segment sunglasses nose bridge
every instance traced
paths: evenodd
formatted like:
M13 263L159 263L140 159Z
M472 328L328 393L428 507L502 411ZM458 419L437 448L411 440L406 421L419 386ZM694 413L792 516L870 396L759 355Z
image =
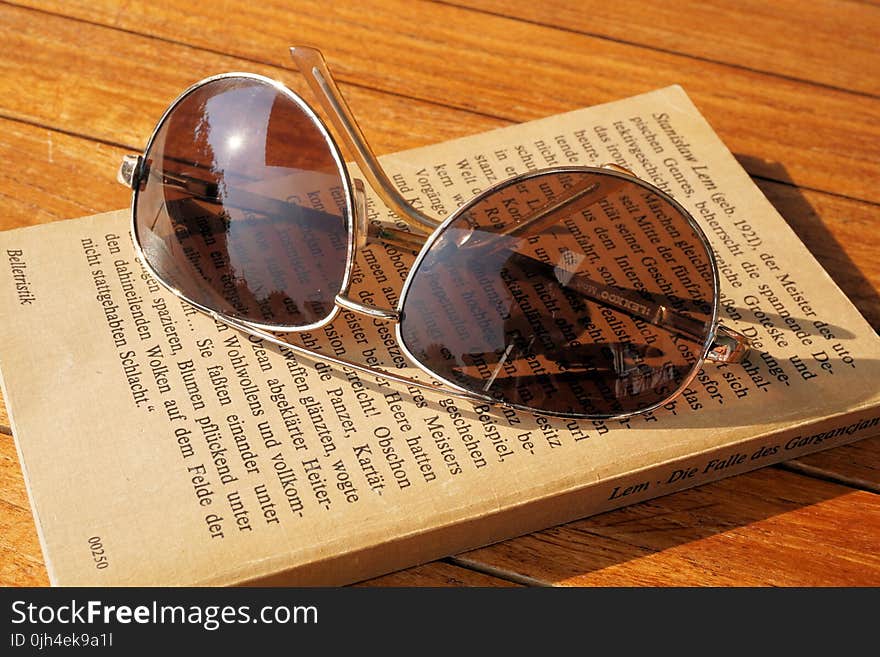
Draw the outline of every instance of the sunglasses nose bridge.
M356 313L383 320L397 322L400 318L400 312L393 309L380 307L366 304L352 298L344 294L337 294L334 301L340 309L352 311Z
M362 180L356 178L351 181L354 193L354 205L353 209L354 219L352 223L355 252L350 258L347 266L352 269L355 255L367 245L370 230L370 226L367 211L367 197L365 185ZM400 313L396 310L388 308L383 308L367 304L348 296L349 292L346 286L334 299L335 305L342 309L351 311L372 317L390 321L398 321Z

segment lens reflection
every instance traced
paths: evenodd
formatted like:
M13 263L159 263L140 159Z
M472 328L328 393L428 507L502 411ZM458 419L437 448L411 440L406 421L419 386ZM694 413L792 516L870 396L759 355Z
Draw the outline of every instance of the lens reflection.
M163 281L196 303L230 316L271 327L302 327L327 319L334 307L333 300L342 287L349 248L348 203L340 171L328 143L317 123L290 97L265 80L248 77L226 77L200 85L179 102L163 121L145 157L148 172L137 193L135 229L146 260Z
M606 416L641 411L672 396L697 366L713 321L714 269L702 239L686 218L664 197L633 179L599 171L545 172L498 189L466 208L442 231L417 266L403 302L400 332L403 343L417 361L443 378L470 391L538 411L581 416Z

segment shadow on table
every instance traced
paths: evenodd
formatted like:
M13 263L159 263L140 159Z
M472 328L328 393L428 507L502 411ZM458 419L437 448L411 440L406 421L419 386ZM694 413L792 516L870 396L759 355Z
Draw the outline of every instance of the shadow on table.
M578 585L819 585L850 584L873 573L880 583L880 574L869 568L861 571L846 555L869 552L872 548L848 532L853 515L840 513L841 508L811 511L807 519L801 510L852 492L842 486L773 468L766 468L640 503L459 555L450 561L524 583ZM814 553L814 540L822 539L824 549ZM863 574L847 573L854 568Z
M828 228L819 214L810 204L789 176L785 167L778 163L770 163L748 155L737 154L736 158L745 169L768 171L768 177L778 182L755 178L755 182L768 199L835 282L876 330L880 330L880 294ZM858 201L844 200L841 203L858 203Z

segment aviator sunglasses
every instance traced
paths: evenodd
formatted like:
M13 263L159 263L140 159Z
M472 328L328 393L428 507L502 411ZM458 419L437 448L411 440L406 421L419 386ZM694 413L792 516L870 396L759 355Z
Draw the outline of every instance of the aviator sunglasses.
M750 349L746 337L718 323L719 279L716 263L704 233L686 210L670 196L617 165L557 167L530 171L489 187L440 222L408 203L383 171L354 120L318 50L295 46L290 53L366 180L400 220L392 224L368 220L365 184L351 177L330 132L307 103L279 82L253 74L231 73L204 79L183 92L163 114L142 156L125 156L118 178L133 189L131 231L136 250L148 271L169 290L216 320L315 360L473 401L559 417L614 418L650 411L669 403L687 387L705 362L738 363ZM284 340L282 334L317 329L331 322L341 309L393 324L397 343L405 357L436 381L428 382L393 371L408 365L402 358L382 369ZM399 293L356 294L355 275L369 281L370 271L354 268L358 254L375 258L408 252L416 255Z

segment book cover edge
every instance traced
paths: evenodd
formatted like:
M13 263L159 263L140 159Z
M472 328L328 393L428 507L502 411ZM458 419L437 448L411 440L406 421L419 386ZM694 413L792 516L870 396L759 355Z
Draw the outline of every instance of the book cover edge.
M636 479L652 478L654 473L738 449L750 449L765 441L782 441L806 429L827 426L829 430L869 417L880 410L880 401L875 400L836 414L811 419L775 430L759 433L743 440L714 446L704 450L606 478L532 497L519 504L500 507L493 511L474 514L442 525L433 525L349 552L338 552L325 558L287 567L261 569L233 568L218 577L182 584L186 586L215 585L248 586L291 585L302 586L350 584L433 561L440 558L476 549L562 524L682 491L835 447L840 447L877 435L876 431L859 430L830 445L812 443L739 468L705 473L659 492L611 503L593 494L602 488L610 489ZM515 528L513 533L500 528L506 525L508 517L517 514L544 518L543 507L558 504L563 497L582 498L579 503L588 510L584 513L557 512L548 523L542 520ZM469 541L454 541L454 534L469 535L468 526L479 524L497 526L489 540ZM391 566L387 565L389 552L396 556ZM444 543L443 537L452 534L453 540ZM571 509L578 501L573 500L564 508ZM333 570L338 577L327 577ZM419 542L434 548L422 548ZM397 544L397 550L389 544Z

